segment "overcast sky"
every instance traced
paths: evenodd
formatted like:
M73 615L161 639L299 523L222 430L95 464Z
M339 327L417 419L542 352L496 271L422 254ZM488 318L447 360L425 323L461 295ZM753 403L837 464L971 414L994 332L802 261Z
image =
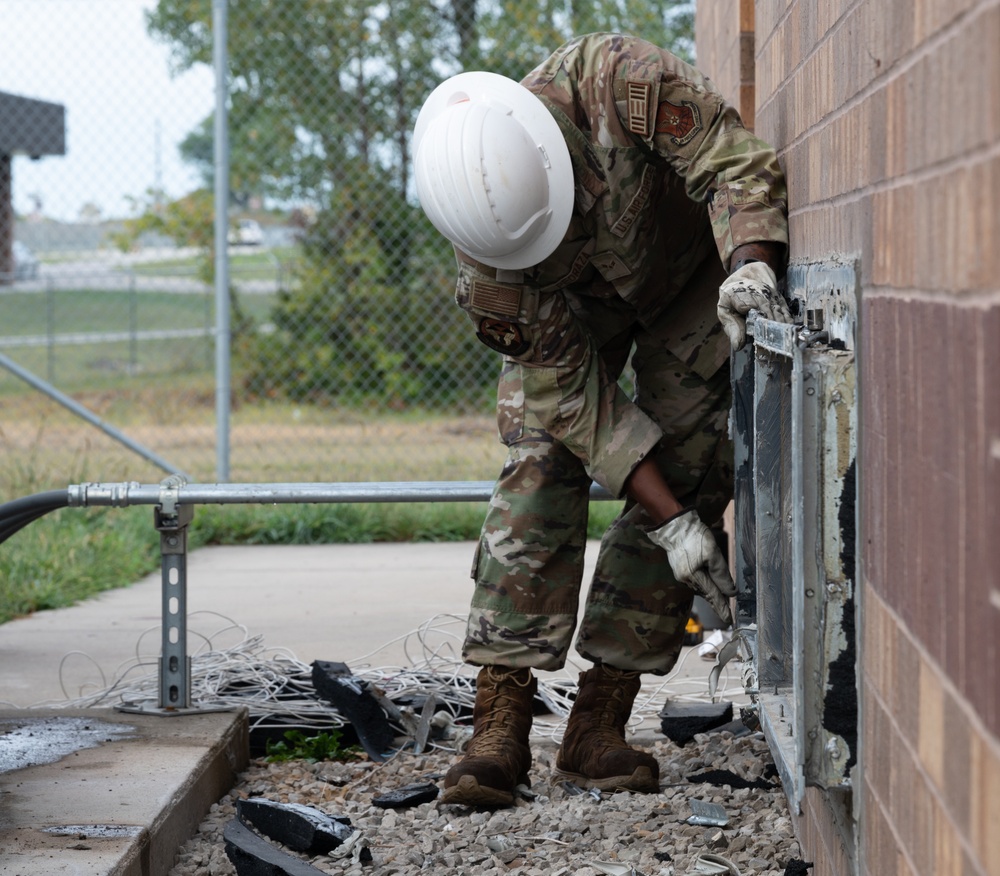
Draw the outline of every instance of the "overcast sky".
M185 135L212 111L214 96L213 71L206 66L172 78L169 72L167 47L147 37L142 11L153 7L156 0L0 0L0 90L63 104L66 108L67 154L34 160L16 156L13 165L14 206L18 215L31 212L35 195L40 197L45 216L74 221L86 203L96 204L107 218L129 215L127 196L139 197L159 182L172 198L185 193L197 184L197 178L181 162L176 148Z

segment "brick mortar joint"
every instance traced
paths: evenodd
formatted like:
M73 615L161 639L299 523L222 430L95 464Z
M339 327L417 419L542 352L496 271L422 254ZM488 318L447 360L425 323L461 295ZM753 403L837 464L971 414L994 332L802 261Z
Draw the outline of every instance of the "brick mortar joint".
M944 28L930 35L925 41L872 78L863 89L843 103L828 117L804 130L787 144L782 145L782 149L791 148L797 141L808 137L813 129L824 126L831 119L839 117L895 79L904 74L923 60L933 55L938 48L950 39L967 24L973 26L976 18L994 11L997 5L980 4L959 14ZM777 87L758 107L758 118L766 109L785 89L793 76L799 72L825 43L844 26L847 18L864 4L858 1L852 9L846 11L800 61L787 71ZM777 26L764 44L758 47L756 58L760 60L765 46L778 31Z
M900 616L869 584L865 581L862 598L866 606L873 597L879 603L878 610L884 612L922 660L933 672L936 679L940 682L942 691L960 712L970 728L983 743L987 755L1000 762L1000 741L988 730L979 714L972 709L964 695L957 688L938 662L921 642L913 636L910 630ZM885 710L895 728L900 729L894 717L894 710L885 708L886 703L880 695L875 696ZM866 679L872 678L862 661L862 676ZM910 747L907 738L900 732L900 738ZM877 686L871 685L869 690L878 691Z

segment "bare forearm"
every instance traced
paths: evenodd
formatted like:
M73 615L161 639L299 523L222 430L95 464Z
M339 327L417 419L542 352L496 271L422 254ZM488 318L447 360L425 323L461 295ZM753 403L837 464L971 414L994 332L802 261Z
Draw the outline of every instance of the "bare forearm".
M775 273L779 279L785 274L785 248L783 244L767 241L761 241L741 245L733 252L729 268L731 273L748 262L759 261L766 263Z
M655 462L652 458L646 457L633 471L626 484L626 493L644 509L655 525L680 512L683 508L674 495Z

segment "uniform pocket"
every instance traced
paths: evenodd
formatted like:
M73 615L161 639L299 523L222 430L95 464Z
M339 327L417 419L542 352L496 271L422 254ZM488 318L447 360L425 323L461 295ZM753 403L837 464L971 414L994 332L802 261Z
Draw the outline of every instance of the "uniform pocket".
M522 284L502 283L470 265L460 264L456 293L456 303L466 311L474 323L478 339L492 349L506 356L522 357L532 349L539 308L539 294L536 288Z
M499 379L497 397L497 423L500 440L507 447L519 441L524 436L525 418L525 397L523 389L522 370L518 363L505 359Z
M482 538L477 542L474 554L472 564L470 571L470 578L476 581L479 581L479 570L482 553Z
M524 324L532 323L537 320L539 304L538 290L531 286L513 283L502 283L467 264L460 264L455 297L456 303L475 318L484 316Z
M730 181L725 187L729 204L736 206L743 206L755 204L770 206L771 193L769 187L758 180L751 181Z

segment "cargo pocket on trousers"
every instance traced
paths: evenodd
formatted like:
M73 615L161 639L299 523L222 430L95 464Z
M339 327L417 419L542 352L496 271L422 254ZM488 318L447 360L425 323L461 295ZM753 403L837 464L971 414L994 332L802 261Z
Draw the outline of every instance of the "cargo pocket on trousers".
M482 539L480 538L476 545L470 570L470 578L473 580L478 582L479 578L479 569L482 551Z
M525 397L523 386L521 365L505 358L498 383L497 400L497 423L500 440L506 447L516 443L524 436L525 416Z

